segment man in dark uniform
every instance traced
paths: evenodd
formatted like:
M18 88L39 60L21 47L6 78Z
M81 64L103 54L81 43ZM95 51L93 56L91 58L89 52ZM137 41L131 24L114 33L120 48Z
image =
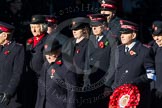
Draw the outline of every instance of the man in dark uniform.
M107 36L109 36L119 39L120 35L120 31L119 33L120 27L120 21L119 23L120 18L116 16L117 4L114 0L102 0L101 3L101 14L103 14L107 15L108 28L109 32L108 32Z
M52 36L57 39L60 43L61 44L62 44L63 46L64 42L65 44L68 39L68 37L62 34L60 30L57 29L58 23L58 22L55 16L47 15L46 14L46 19L48 28L47 29L47 33L51 36Z
M76 84L76 79L74 71L73 65L66 67L66 63L62 57L61 50L61 45L58 40L55 39L51 37L51 39L45 43L44 48L44 53L46 60L43 66L41 74L38 81L38 91L36 107L34 108L76 108L75 99L76 96L75 95L74 87Z
M161 68L162 64L161 56L162 54L162 21L154 21L153 24L153 30L152 35L154 39L154 43L152 47L153 47L155 56L155 64L156 74L157 78L155 82L154 80L154 86L152 88L152 103L151 108L158 108L162 107L162 88L161 84L162 80L162 75L161 70L162 72L162 66Z
M39 75L44 62L43 53L43 49L44 43L46 40L48 34L47 33L47 25L45 21L45 16L41 15L33 15L31 21L30 26L33 37L27 40L26 51L26 66L27 72L25 76L26 78L26 82L28 86L26 86L29 90L25 91L27 92L26 95L28 100L25 100L25 107L33 108L35 103L36 98L37 86L37 76Z
M92 101L90 105L91 105L96 108L101 107L107 107L107 105L102 96L103 96L104 90L105 77L109 68L110 64L111 46L114 44L115 40L114 38L106 36L107 31L103 31L105 30L105 26L106 20L107 20L105 16L101 14L93 14L89 17L91 17L90 26L92 27L92 31L93 35L90 35L88 44L87 59L86 58L87 62L85 69L87 69L85 75L84 83L85 88L84 88L87 93L87 97L88 98L92 99L91 101ZM100 96L103 98L97 99L97 102L92 100L95 98ZM88 95L88 94L92 94L90 95ZM88 105L86 106L90 107Z
M150 97L150 84L149 84L151 80L155 80L155 75L153 53L152 49L145 46L138 41L136 40L138 29L138 25L132 22L124 20L122 20L120 21L121 25L121 39L122 45L120 45L116 51L116 55L115 60L116 67L114 83L113 82L112 88L114 89L119 86L127 83L131 83L137 85L140 91L140 99L139 108L148 108L150 107L149 103Z
M18 108L19 104L17 103L16 102L16 90L20 80L21 73L23 72L24 60L24 48L22 45L18 44L14 41L11 40L13 35L14 27L13 26L3 22L0 22L0 62L1 60L0 65L0 108Z

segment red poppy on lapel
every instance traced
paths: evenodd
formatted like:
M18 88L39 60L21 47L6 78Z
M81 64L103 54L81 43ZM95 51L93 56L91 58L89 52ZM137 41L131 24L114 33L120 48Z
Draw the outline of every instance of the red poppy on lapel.
M77 54L80 53L80 49L77 49L76 52Z
M129 52L131 56L135 55L137 53L135 51L131 50Z
M59 60L55 62L57 63L55 64L61 65L63 63L61 62L63 61Z
M104 47L108 46L109 43L107 39L105 42L101 41L98 43L100 44L98 44L100 48L104 48Z
M104 42L100 41L98 45L99 45L100 48L104 48L105 47Z
M33 39L31 38L27 40L27 45L29 45L33 44Z
M8 50L7 50L3 53L6 55L7 55L11 52Z

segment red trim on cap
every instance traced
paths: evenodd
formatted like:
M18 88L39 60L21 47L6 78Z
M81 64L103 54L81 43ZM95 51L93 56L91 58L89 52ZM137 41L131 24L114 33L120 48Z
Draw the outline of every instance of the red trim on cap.
M93 18L90 20L94 21L105 20L104 18Z
M111 4L101 4L101 7L108 8L116 9L117 7Z
M125 20L120 20L120 24L123 25L125 22L133 25L137 25L138 24Z
M46 21L52 23L54 23L58 21L54 19L48 19L47 17Z
M0 30L4 32L10 32L11 30L3 26L0 26Z
M136 30L137 30L137 28L133 26L127 25L121 25L121 28L125 29Z

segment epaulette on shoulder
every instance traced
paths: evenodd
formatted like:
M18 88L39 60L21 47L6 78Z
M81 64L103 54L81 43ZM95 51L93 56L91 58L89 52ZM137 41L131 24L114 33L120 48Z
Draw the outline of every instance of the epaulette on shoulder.
M123 46L123 44L121 44L117 46L119 48Z
M16 43L16 45L22 46L24 45L20 43Z
M151 48L151 45L147 44L144 44L142 45L148 48Z

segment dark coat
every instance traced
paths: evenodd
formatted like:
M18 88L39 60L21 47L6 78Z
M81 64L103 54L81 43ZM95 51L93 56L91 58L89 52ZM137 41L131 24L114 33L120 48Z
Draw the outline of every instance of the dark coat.
M88 45L87 58L86 57L87 62L86 67L87 65L86 69L90 70L91 72L86 74L90 74L89 77L91 81L91 84L94 83L102 78L103 78L104 75L108 75L108 73L111 77L111 74L109 72L114 69L114 61L115 55L114 57L115 50L117 43L116 45L116 40L113 38L109 36L108 37L106 33L104 33L104 35L102 39L97 43L96 42L96 37L92 35L90 37ZM101 43L102 41L104 44L108 42L108 45L104 45L104 46L102 49L99 44ZM111 79L109 76L107 79L106 77L107 81ZM110 63L111 60L111 65Z
M102 38L98 43L95 36L93 35L91 35L88 43L87 55L85 68L84 83L84 100L89 99L90 101L83 103L85 104L83 108L87 108L91 107L96 108L100 107L105 108L107 107L107 102L106 97L103 96L105 85L104 87L105 79L105 78L107 74L110 64L111 58L110 60L111 52L111 42L115 39L111 37L107 37L104 33ZM97 100L92 100L95 98L97 98ZM107 82L109 80L108 78Z
M120 25L121 27L120 22L121 19L117 17L114 17L113 20L112 18L108 24L108 30L109 28L108 36L109 36L119 39L121 34L120 31Z
M42 73L40 77L39 76L38 85L38 90L36 106L35 108L75 108L75 94L74 89L75 88L71 87L76 85L76 77L73 68L70 69L66 67L65 62L60 58L58 59L57 59L55 63L49 64L47 63L49 62L45 62L42 69ZM61 60L61 64L57 64L57 60ZM53 75L52 73L53 71Z
M23 71L24 63L24 47L22 45L18 44L14 41L4 46L0 46L0 93L2 93L4 92L12 96L11 100L9 104L8 107L3 107L6 108L13 108L13 105L15 105L14 108L18 107L17 106L17 105L13 103L16 103L16 100L12 100L13 99L17 99L12 97L15 96L16 91L20 80L20 77ZM0 106L2 108L1 105L0 103Z
M112 88L114 88L114 89L119 86L128 83L132 83L138 86L140 91L141 97L140 106L138 107L143 108L149 108L148 103L149 101L147 100L151 98L149 96L150 91L149 84L150 80L147 78L147 74L146 70L150 68L150 69L154 69L154 59L153 52L151 48L148 48L143 45L139 42L136 42L136 43L130 51L129 54L125 54L125 46L123 45L119 46L119 59L115 73L115 79ZM131 55L130 52L132 51L135 53Z
M71 61L71 65L72 63L74 67L75 67L77 75L76 74L77 78L77 83L78 91L76 91L77 97L77 107L80 108L83 106L79 104L83 102L80 102L80 98L82 98L83 97L82 88L84 84L84 79L83 81L84 75L84 71L87 53L86 53L88 45L88 40L89 39L85 38L81 41L78 43L74 42L77 41L73 38L74 39L71 39L63 46L62 51L64 52L63 56L64 54L64 57L66 60L71 58L72 59L67 61Z
M151 108L156 108L154 107L158 108L162 107L162 102L161 104L162 98L162 83L161 85L162 79L162 72L161 74L162 66L161 68L162 64L161 56L162 54L162 48L160 47L155 43L154 42L153 46L155 57L155 64L156 76L156 80L152 83L151 87L152 85L152 102L151 100L152 105Z
M88 53L86 53L88 45L88 39L86 39L86 38L81 41L82 42L77 43L74 41L77 41L73 38L71 39L66 43L64 45L62 49L63 57L63 58L71 64L73 64L76 69L77 76L78 78L76 79L78 79L77 83L78 81L78 86L81 86L79 87L83 86L83 78L85 65L86 59L86 54Z
M33 45L33 41L34 37L30 38L30 40L32 40L31 44L28 40L27 42L26 49L26 57L25 61L26 65L26 71L23 75L23 81L24 85L27 85L25 86L24 87L24 95L23 93L24 99L23 97L24 108L34 108L36 100L37 90L37 85L38 87L37 83L38 79L37 79L40 74L42 66L43 66L44 60L43 51L45 42L48 36L48 34L45 34L45 35L38 43L35 47L31 46Z
M45 35L34 48L32 45L33 44L28 44L27 42L26 51L27 55L26 56L26 60L27 70L28 68L30 72L30 70L37 73L38 75L40 71L44 62L43 54L43 50L46 39L48 36L48 34L45 34ZM31 39L33 39L32 37Z

